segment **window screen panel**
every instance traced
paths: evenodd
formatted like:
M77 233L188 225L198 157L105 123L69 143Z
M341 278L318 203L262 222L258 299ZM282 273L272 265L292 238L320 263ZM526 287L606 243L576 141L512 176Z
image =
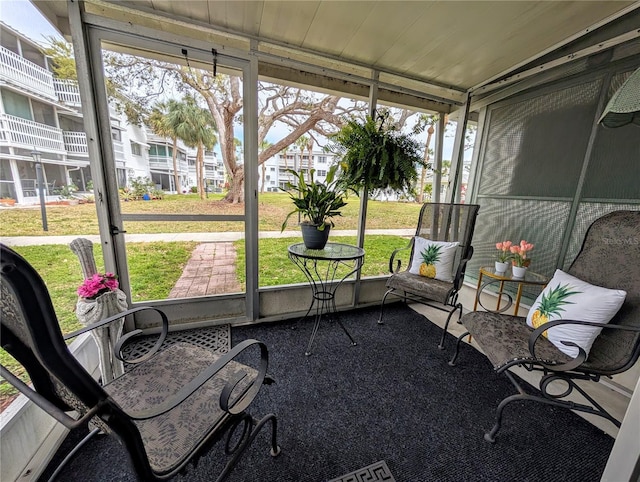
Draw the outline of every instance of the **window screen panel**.
M596 135L594 146L587 172L582 193L583 198L593 199L640 200L640 128L636 125L630 124L625 126L616 128L609 128L599 125ZM607 102L615 92L632 72L630 71L614 75L607 94Z
M479 185L479 195L507 195L549 197L571 197L575 192L585 155L590 132L595 117L601 80L597 79L585 83L565 88L491 110L482 175Z

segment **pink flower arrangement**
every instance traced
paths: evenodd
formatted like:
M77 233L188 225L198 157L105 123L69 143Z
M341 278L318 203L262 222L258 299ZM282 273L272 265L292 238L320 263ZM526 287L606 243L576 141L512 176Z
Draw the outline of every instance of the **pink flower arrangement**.
M510 247L510 251L512 255L512 262L513 266L523 267L527 267L531 264L531 259L529 258L527 253L531 251L534 247L534 245L522 239L519 245L515 245Z
M512 243L511 241L505 241L496 243L496 247L500 253L497 256L497 260L500 262L505 262L509 261L512 257L510 250Z
M108 272L103 275L98 273L87 279L77 288L77 293L80 297L88 299L93 299L102 294L107 292L116 290L119 285L115 274Z

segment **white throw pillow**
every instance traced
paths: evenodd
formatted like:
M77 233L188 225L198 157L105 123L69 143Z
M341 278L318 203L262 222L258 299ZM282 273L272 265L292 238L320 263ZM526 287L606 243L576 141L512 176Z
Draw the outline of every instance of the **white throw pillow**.
M530 327L535 328L540 326L548 321L562 319L584 321L606 324L613 318L623 304L627 293L622 290L609 289L592 285L557 269L554 276L533 304L528 313L526 321ZM550 328L544 334L559 350L568 355L575 358L579 352L576 347L563 345L562 341L572 341L582 348L588 354L594 341L603 328L576 324L565 324Z
M460 242L445 242L433 241L417 236L416 235L414 243L414 252L409 271L410 273L424 276L447 282L453 282L453 266L456 254L456 249ZM433 273L433 269L424 267L422 274L419 269L423 263L423 254L430 246L435 246L438 251L435 263L434 262L435 276Z

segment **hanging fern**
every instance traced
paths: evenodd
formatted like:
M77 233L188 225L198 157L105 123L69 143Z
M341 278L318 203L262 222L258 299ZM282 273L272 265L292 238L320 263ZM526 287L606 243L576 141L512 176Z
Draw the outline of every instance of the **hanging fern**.
M402 134L390 126L388 113L376 115L375 119L368 116L363 124L355 120L350 120L332 139L333 143L329 149L341 157L341 180L356 189L363 189L371 193L375 190L389 188L399 191L407 192L412 190L417 178L417 166L424 163L418 143L406 135Z

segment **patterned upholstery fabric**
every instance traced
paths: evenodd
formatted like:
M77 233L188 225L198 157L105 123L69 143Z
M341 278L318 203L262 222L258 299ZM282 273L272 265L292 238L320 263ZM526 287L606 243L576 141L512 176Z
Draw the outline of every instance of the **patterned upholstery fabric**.
M588 233L581 251L568 271L572 275L590 283L607 288L625 290L627 294L623 306L610 323L622 325L640 327L640 270L637 266L640 262L640 211L617 211L607 215L594 222ZM640 334L604 329L594 342L585 365L599 372L610 373L623 369L640 338Z
M407 292L432 300L445 304L453 288L453 283L449 283L412 274L407 271L404 271L391 276L388 280L386 284L387 289L394 289Z
M492 363L495 369L498 369L507 363L514 360L533 360L528 348L529 335L534 331L526 323L524 317L505 315L489 312L472 312L462 318L465 327L472 335L475 340ZM536 356L548 362L554 361L563 362L572 359L560 351L544 337L539 337L536 346Z
M187 456L223 418L225 414L221 409L219 403L219 395L226 382L232 379L238 374L247 375L235 390L234 395L247 388L251 380L255 379L257 372L249 367L232 361L214 377L206 383L190 397L168 412L152 419L135 422L140 431L151 466L156 471L162 473L168 472ZM151 361L138 366L107 385L105 389L125 412L130 412L151 409L168 399L205 368L215 362L221 355L187 343L176 343L156 355Z

